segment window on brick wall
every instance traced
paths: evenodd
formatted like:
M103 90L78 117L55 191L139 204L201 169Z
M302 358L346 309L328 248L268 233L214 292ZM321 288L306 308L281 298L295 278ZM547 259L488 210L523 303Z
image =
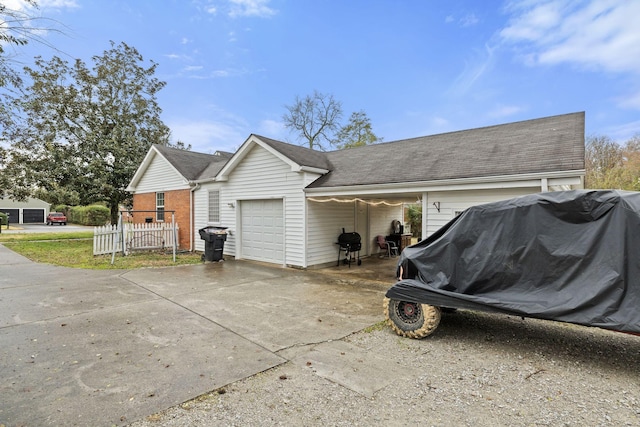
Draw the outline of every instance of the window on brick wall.
M165 201L164 192L160 192L156 193L156 221L164 221L165 217L165 213L164 211L165 205Z
M218 190L210 190L208 194L208 221L216 223L220 222L220 195Z

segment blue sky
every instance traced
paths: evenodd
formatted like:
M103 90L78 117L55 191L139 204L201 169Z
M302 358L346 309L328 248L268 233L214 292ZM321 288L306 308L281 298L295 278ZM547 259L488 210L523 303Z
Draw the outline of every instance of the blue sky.
M134 46L146 60L159 63L156 77L168 83L158 96L164 122L172 129L172 139L191 144L194 151L236 150L251 133L295 143L297 139L282 126L282 116L295 99L317 91L332 95L342 103L345 123L351 112L362 110L370 117L376 135L390 141L580 111L586 111L586 135L606 135L622 143L640 131L640 1L618 0L411 0L39 0L38 14L54 20L65 35L49 32L41 35L60 52L35 43L18 51L24 62L35 55L82 59L90 66L92 57L110 48L109 40ZM2 0L8 7L18 7L18 0Z

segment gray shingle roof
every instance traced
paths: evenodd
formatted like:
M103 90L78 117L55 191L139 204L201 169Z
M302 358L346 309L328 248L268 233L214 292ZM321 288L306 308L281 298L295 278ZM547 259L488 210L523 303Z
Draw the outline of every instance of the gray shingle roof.
M433 181L464 178L536 173L584 169L584 134L585 112L580 112L537 119L404 140L324 153L332 166L331 172L310 184L308 188L319 188L390 183Z
M585 112L579 112L474 129L408 139L331 152L322 152L256 135L264 143L301 166L323 169L331 171L310 184L308 188L326 188L359 185L420 182L468 178L580 170L584 170L584 136ZM214 178L232 154L212 155L159 146L155 146L183 176L190 180Z
M180 173L188 180L193 180L214 177L224 165L231 156L225 155L212 155L168 147L161 145L154 146Z
M290 144L264 137L259 135L254 135L268 145L285 156L292 160L299 165L329 170L333 169L332 166L324 152L314 150L304 147Z

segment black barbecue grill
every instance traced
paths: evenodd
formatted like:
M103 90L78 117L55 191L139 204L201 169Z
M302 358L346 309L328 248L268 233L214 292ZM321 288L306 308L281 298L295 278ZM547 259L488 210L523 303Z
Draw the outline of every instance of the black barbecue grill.
M348 264L350 269L351 262L357 262L357 265L361 265L361 261L359 256L359 252L361 249L361 236L356 232L345 232L344 227L342 230L342 234L339 235L337 244L339 245L338 260L337 266L340 266L340 259L343 252L345 257L343 261L344 264Z

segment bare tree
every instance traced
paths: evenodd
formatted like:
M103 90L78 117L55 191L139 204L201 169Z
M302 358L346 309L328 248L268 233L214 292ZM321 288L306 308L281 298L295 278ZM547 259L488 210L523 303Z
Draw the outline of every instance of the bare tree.
M342 116L342 110L341 103L334 98L332 94L323 94L315 90L313 95L308 95L303 99L296 97L295 103L290 106L286 106L287 112L283 117L285 127L298 133L299 138L305 141L303 143L311 149L318 149L323 151L327 148L325 144L330 144L336 131L339 129L339 121Z
M610 181L612 171L622 165L621 146L607 136L592 136L587 139L585 156L586 176L586 184L587 188L610 188L612 184Z
M636 135L622 146L606 136L592 136L587 139L585 158L586 174L586 187L594 189L607 189L640 190L640 135Z

